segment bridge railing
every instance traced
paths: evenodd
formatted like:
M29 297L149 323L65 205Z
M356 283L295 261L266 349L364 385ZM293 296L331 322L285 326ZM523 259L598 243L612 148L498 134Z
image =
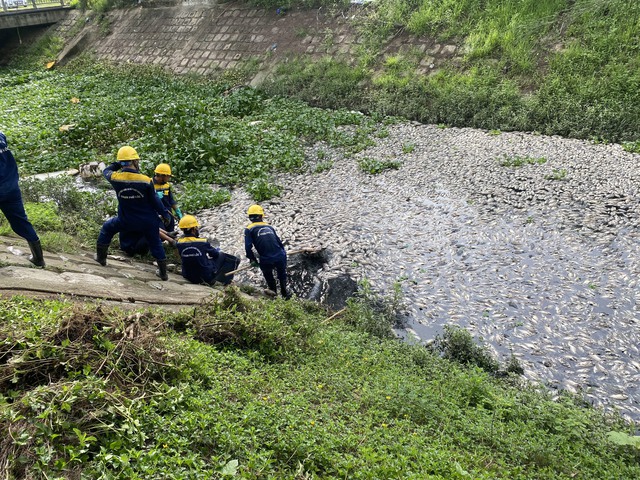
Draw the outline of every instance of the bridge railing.
M0 13L6 13L29 10L50 8L52 7L69 6L71 0L0 0Z

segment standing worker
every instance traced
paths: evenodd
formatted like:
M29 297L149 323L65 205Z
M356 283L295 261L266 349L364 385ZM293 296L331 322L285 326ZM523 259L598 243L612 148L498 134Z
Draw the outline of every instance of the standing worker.
M118 215L106 221L103 225L97 240L97 252L94 260L106 267L108 248L115 233L126 232L145 237L152 255L157 261L158 269L155 273L164 281L168 280L166 255L158 233L158 216L162 217L165 222L169 222L171 216L157 196L154 189L152 179L145 175L139 173L139 156L134 148L130 146L124 146L117 152L117 160L103 170L104 177L110 182L116 192L118 203Z
M274 296L277 292L276 283L273 273L274 268L277 272L277 276L280 283L280 289L282 297L286 299L291 298L286 286L287 280L286 268L287 266L287 256L282 242L276 233L275 229L262 220L265 215L263 208L258 205L251 205L248 210L247 213L251 222L244 231L246 255L252 265L259 266L266 281L269 289ZM253 249L254 247L259 257L259 263Z
M15 159L8 147L6 137L4 133L0 132L0 209L8 220L11 227L14 232L28 241L29 246L32 255L29 257L29 261L35 266L43 268L45 265L41 244L38 236L29 220L25 211L19 186L19 178L17 164Z
M166 163L162 163L157 165L154 171L154 175L153 180L155 191L165 207L171 214L171 219L169 223L165 223L163 229L170 233L175 230L175 220L174 215L179 221L183 216L183 215L173 194L171 182L169 183L172 174L170 166Z
M177 247L181 257L183 277L191 282L196 284L205 283L211 285L217 281L226 285L232 282L233 277L225 274L236 269L240 262L239 258L223 252L212 246L206 238L199 238L199 223L193 215L184 215L179 222L179 227L185 236L177 241Z

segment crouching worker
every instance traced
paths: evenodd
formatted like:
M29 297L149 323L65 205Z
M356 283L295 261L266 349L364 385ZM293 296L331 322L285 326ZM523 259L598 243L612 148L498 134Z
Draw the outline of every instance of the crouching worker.
M145 238L151 253L157 262L158 268L156 274L164 281L168 280L166 255L158 233L158 215L169 221L170 214L164 207L155 192L151 178L139 173L139 157L135 149L129 146L124 146L117 152L117 161L105 168L103 172L104 177L110 182L116 192L118 203L118 214L104 223L98 236L95 260L102 265L106 267L108 249L111 241L116 233L124 232L132 236Z
M287 289L287 275L286 271L287 263L287 256L282 242L276 233L275 229L263 221L264 211L262 207L258 205L251 205L248 210L247 213L251 222L246 228L244 234L246 255L252 265L259 266L270 290L274 296L277 291L273 270L275 269L280 283L280 289L282 297L288 299L290 295ZM255 248L259 257L259 264L253 249Z
M132 257L136 255L144 256L149 252L149 246L145 236L138 232L124 231L119 233L119 238L120 248L127 256ZM165 242L172 247L176 247L177 243L173 236L163 229L159 229L159 235L162 242Z
M238 268L240 260L235 256L221 252L210 244L206 238L199 238L199 223L193 215L184 215L179 222L179 227L185 236L177 241L177 246L182 262L182 276L192 283L200 284L205 283L211 285L217 281L225 285L230 284L234 276L225 274Z
M23 205L21 192L19 186L19 177L17 163L7 144L6 136L0 131L0 209L7 219L13 231L18 235L27 240L32 254L28 260L34 265L38 267L45 267L45 263L39 238L28 218Z

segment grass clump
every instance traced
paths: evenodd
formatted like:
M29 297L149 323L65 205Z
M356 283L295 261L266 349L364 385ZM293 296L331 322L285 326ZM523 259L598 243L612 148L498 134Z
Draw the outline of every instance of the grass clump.
M396 170L400 168L402 164L400 161L392 160L380 160L368 157L364 157L358 161L358 165L363 172L373 175L381 173L386 170L392 169Z
M317 174L325 172L331 170L332 167L333 169L334 163L332 160L324 160L319 162L318 162L314 168L313 172Z
M547 162L547 159L543 157L536 158L532 157L528 157L514 156L513 157L505 156L500 162L500 166L511 167L515 168L522 167L528 165L541 165Z
M435 351L439 353L443 358L454 361L463 365L474 365L489 373L494 373L498 371L499 367L498 361L494 359L487 347L474 342L472 336L464 329L457 327L446 325L442 334L437 336L431 347Z

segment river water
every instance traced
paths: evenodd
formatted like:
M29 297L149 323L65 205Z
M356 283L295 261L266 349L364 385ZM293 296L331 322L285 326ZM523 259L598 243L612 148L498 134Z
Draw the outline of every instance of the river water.
M332 158L333 168L318 174L281 175L274 180L285 188L282 196L264 204L269 219L290 249L306 245L325 246L332 255L317 277L326 279L345 273L359 279L366 277L378 292L389 295L395 283L401 284L409 324L405 336L427 342L447 324L465 327L504 361L512 354L522 362L527 380L576 393L592 404L617 411L632 421L640 420L640 292L637 285L640 272L640 231L638 213L640 155L627 153L618 145L597 145L590 142L520 133L493 134L473 129L441 129L430 125L404 124L389 127L389 135L364 152L350 158L324 144L308 148L310 168L320 159ZM243 256L242 231L246 223L245 210L252 202L243 189L234 190L232 202L201 214L206 234L218 238L223 250ZM371 176L359 170L359 158L402 160L402 167ZM242 279L259 282L259 275L249 270Z

